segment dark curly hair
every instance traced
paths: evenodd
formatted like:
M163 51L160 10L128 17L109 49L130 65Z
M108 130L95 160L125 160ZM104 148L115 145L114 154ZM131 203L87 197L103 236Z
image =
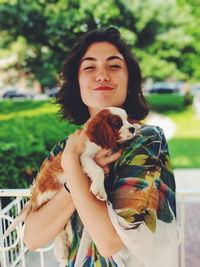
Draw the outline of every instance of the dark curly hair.
M90 115L87 107L82 101L80 94L80 90L78 80L78 73L80 61L83 56L91 44L97 42L108 42L114 45L119 51L123 56L127 65L129 78L128 83L128 94L123 106L130 118L137 120L141 120L145 118L149 111L149 107L148 103L144 97L142 91L141 86L142 80L140 68L138 62L132 54L130 49L123 39L121 38L120 33L115 27L109 27L111 28L93 30L83 35L78 42L74 47L68 57L63 67L63 75L64 81L60 90L56 97L56 103L60 105L60 111L62 115L62 118L67 119L71 122L77 125L80 125L84 123L89 119Z

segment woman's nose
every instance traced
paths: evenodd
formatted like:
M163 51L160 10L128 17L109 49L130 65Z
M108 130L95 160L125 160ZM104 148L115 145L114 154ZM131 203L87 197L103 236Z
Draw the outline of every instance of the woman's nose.
M111 79L110 75L105 71L101 71L97 73L96 77L96 81L100 82L103 81L110 81Z

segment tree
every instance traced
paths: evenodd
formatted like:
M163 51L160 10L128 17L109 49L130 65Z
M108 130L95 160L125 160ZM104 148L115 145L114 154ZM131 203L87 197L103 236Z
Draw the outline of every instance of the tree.
M200 27L199 29L200 21L200 10L199 1L197 0L178 0L178 1L181 11L186 9L190 17L190 21L186 24L185 29L186 34L190 35L193 41L186 46L185 46L182 52L182 54L180 58L179 67L182 72L186 72L188 74L188 78L193 80L194 81L199 81L200 79L200 72L199 68L200 64L200 59L198 55L200 54Z
M0 0L0 30L2 38L0 42L0 53L6 49L14 53L12 46L14 42L22 42L25 44L18 58L17 67L22 69L27 73L33 73L43 86L52 86L56 81L57 74L61 71L62 65L69 51L81 34L89 30L101 27L105 27L113 25L119 28L123 36L136 54L141 64L143 75L146 77L151 77L157 80L161 80L170 77L177 79L187 79L192 76L199 77L196 68L199 60L194 60L198 45L197 42L197 33L193 29L192 34L188 24L196 22L190 8L186 8L185 2L177 4L175 0L168 0L164 1L160 0L129 0L125 1L121 0L104 0L100 1L96 0L33 0ZM193 43L195 39L195 46Z

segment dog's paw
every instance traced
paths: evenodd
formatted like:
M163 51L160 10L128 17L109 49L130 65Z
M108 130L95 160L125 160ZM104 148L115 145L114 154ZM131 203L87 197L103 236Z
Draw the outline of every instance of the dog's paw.
M107 195L105 190L104 187L101 188L93 183L92 182L90 189L92 193L96 196L96 198L102 201L106 201L107 199Z
M107 194L105 193L100 192L96 192L95 196L100 200L102 201L106 201L107 199Z

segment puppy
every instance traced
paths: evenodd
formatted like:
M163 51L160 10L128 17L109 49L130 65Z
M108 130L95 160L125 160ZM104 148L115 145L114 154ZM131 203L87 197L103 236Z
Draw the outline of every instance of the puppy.
M137 134L140 128L140 124L130 124L127 119L127 114L123 109L115 107L109 107L102 110L89 121L86 131L87 138L84 151L80 158L81 163L83 170L87 175L91 181L90 189L97 198L103 201L107 200L107 195L104 186L104 170L96 164L94 160L95 154L102 149L107 149L115 151L119 145L132 138ZM47 202L62 188L66 178L61 165L61 161L62 151L52 160L45 160L40 171L35 179L31 188L31 195L30 199L20 213L15 219L4 235L5 239L11 231L15 229L19 222L24 221L32 209L37 210L38 209ZM68 252L71 241L71 225L69 221L65 228L55 239L54 255L60 263L60 267L66 265L68 261Z

